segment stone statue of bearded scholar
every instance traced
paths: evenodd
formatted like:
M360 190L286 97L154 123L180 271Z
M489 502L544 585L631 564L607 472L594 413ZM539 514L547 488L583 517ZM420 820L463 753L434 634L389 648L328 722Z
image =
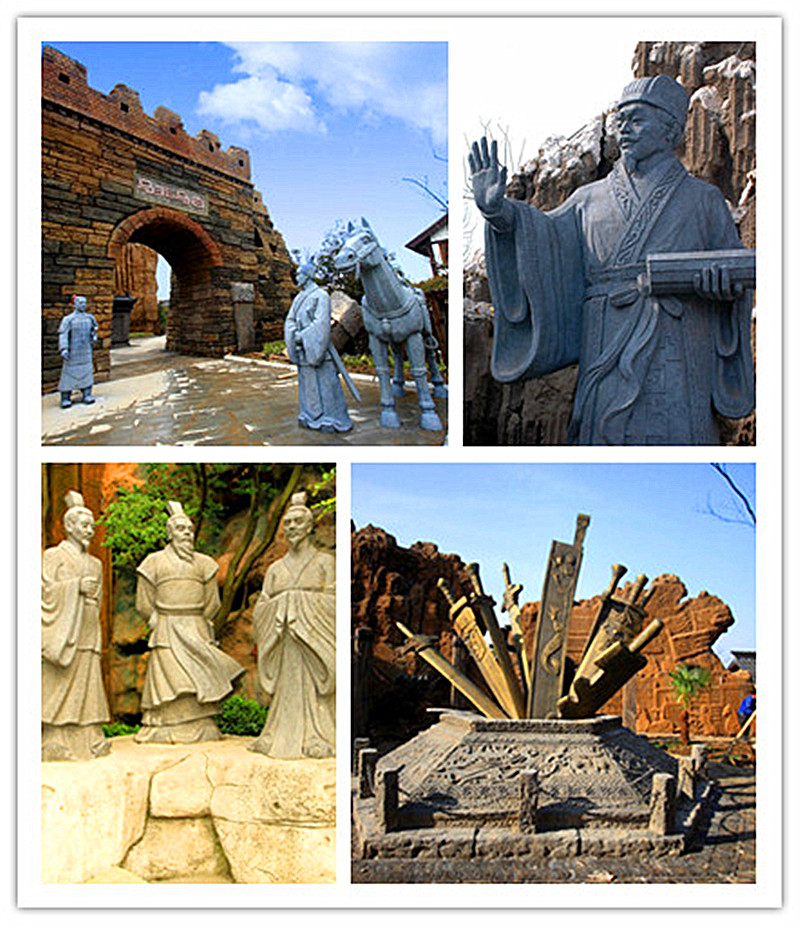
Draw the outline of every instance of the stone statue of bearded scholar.
M751 345L752 296L725 268L710 265L693 275L687 291L656 296L642 284L647 256L668 253L727 251L742 247L725 200L717 188L689 175L674 153L681 140L689 102L685 89L667 75L634 80L624 89L617 110L621 156L608 177L577 189L560 207L546 213L505 197L506 168L499 166L496 143L474 143L469 158L474 199L486 221L486 262L495 315L492 372L497 381L512 382L545 375L578 361L578 379L568 439L577 444L719 444L719 428L715 413L732 419L747 416L754 406L754 381Z
M214 639L213 618L221 606L216 576L219 567L212 558L194 550L194 526L178 502L169 502L167 527L168 545L161 551L148 555L137 569L137 609L148 621L151 631L149 639L150 654L142 697L142 727L134 738L141 743L191 743L223 738L213 717L220 711L220 702L233 691L232 681L245 670L241 665L218 648Z
M274 758L288 759L329 757L335 754L335 563L332 555L316 548L311 538L313 515L307 506L305 492L293 495L283 519L283 529L290 548L286 555L268 568L261 593L254 611L254 629L258 652L258 678L261 689L270 699L267 720L260 736L249 748Z
M102 724L111 720L102 679L100 608L102 594L102 566L100 560L88 553L88 549L95 532L93 512L85 507L81 494L72 490L66 494L67 509L64 519L66 539L59 544L44 551L42 567L42 761L91 759L107 754L110 748L110 740L104 738Z

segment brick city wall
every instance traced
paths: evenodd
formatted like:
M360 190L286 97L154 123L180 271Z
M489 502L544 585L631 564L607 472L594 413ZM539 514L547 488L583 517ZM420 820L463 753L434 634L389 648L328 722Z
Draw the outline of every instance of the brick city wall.
M70 311L70 297L76 292L86 296L99 325L100 344L95 353L95 376L102 381L109 375L112 307L118 284L117 263L128 243L144 244L168 259L173 271L168 348L214 357L237 348L231 288L234 283L254 284L256 345L281 326L294 294L289 253L250 180L249 154L239 147L222 150L215 134L202 130L195 138L185 133L179 117L160 106L152 117L143 112L137 92L119 84L107 95L88 87L85 67L52 48L44 48L42 63L42 374L44 391L54 388L60 371L56 332L61 318Z

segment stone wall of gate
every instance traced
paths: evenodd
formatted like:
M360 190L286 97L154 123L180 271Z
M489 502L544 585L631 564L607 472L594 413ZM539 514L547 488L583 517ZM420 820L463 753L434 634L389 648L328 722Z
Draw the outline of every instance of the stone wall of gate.
M106 379L110 368L112 301L120 285L116 265L121 249L128 243L147 245L162 254L173 267L173 304L182 319L171 319L171 348L215 357L237 348L234 297L235 292L252 292L255 344L279 331L295 291L290 255L251 180L248 151L233 146L223 150L217 136L205 130L192 137L184 130L180 117L160 106L152 117L143 111L137 91L119 83L108 95L89 87L85 66L52 48L45 47L42 60L42 389L54 389L60 369L56 332L61 318L69 312L72 293L84 294L99 323L100 343L95 353L95 378Z

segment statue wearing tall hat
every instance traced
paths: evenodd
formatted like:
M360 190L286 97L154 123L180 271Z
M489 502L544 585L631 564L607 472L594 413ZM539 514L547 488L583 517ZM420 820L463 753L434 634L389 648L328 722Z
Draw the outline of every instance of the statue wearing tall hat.
M306 504L306 493L293 494L283 520L283 530L289 545L287 554L268 568L261 593L254 610L254 630L258 653L258 678L261 689L270 700L266 724L260 736L250 748L274 758L326 758L335 753L335 563L331 554L317 548L312 540L313 514Z
M111 720L102 678L100 608L102 593L102 566L100 560L87 552L94 533L94 517L79 492L69 491L66 496L67 511L63 520L67 539L43 552L42 571L42 761L93 759L108 753L111 741L104 738L102 724Z
M497 381L511 382L545 375L578 361L578 380L569 432L571 442L583 444L719 444L719 428L715 413L730 418L744 417L753 409L754 395L751 331L754 254L743 251L728 207L719 189L689 175L674 153L681 141L689 100L683 88L667 75L636 79L624 89L616 111L621 156L608 176L578 189L559 207L547 213L505 197L506 168L499 165L496 143L475 142L469 158L475 202L486 220L486 262L495 316L492 371Z
M245 670L241 665L218 648L215 642L213 620L220 606L217 578L218 565L212 558L194 550L194 526L179 502L171 501L167 503L169 515L166 528L169 544L162 550L148 555L137 569L137 608L148 622L151 631L149 639L150 652L142 697L142 727L134 738L141 743L187 743L222 739L214 718L220 709L220 702L232 692L232 681Z
M61 397L60 407L65 408L72 406L71 396L74 390L80 390L82 403L91 404L96 401L92 395L93 379L93 349L98 339L98 325L94 316L87 312L87 298L75 294L72 298L73 311L63 318L59 326L59 351L63 361L60 379L58 387Z

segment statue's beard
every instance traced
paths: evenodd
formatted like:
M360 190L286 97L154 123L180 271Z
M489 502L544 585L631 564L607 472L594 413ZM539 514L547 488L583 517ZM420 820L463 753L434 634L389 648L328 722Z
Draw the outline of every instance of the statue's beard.
M631 172L635 171L638 161L630 150L622 150L621 156L624 167Z
M184 541L173 540L173 547L178 557L189 562L192 559L194 550L193 544L192 540Z

